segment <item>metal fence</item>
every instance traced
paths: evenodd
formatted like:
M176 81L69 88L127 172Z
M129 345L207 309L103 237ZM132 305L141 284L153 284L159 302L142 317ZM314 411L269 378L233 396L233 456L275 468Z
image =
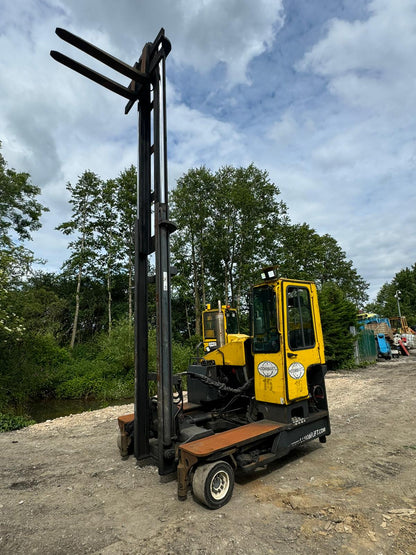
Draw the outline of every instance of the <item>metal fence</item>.
M362 329L358 332L354 329L353 335L356 335L357 340L355 346L355 362L358 364L362 362L375 362L377 359L377 350L374 333L372 330L366 329Z

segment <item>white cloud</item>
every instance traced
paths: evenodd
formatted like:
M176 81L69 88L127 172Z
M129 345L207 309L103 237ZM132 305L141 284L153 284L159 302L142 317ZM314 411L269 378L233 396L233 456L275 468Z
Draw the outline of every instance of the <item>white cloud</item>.
M387 0L373 0L369 5L369 17L364 21L356 21L350 22L335 18L329 23L327 36L312 47L296 67L303 71L311 71L328 79L330 91L352 105L369 110L396 116L400 115L404 116L409 108L414 106L416 99L416 93L414 69L414 54L416 50L416 29L415 25L416 7L414 0L398 0L394 2Z
M180 167L182 173L197 165L220 165L230 163L234 160L242 157L244 138L235 130L231 124L221 122L214 118L203 114L182 104L172 104L169 111L169 135L172 140L170 154L175 161L176 166Z
M299 126L294 116L290 111L286 111L283 115L280 120L272 124L268 132L268 136L271 140L275 142L276 146L286 145L294 139L297 135L299 131Z
M166 22L166 33L172 41L174 50L173 64L189 65L204 73L222 62L227 66L228 79L223 85L245 81L248 63L271 46L275 30L283 24L282 0L261 0L254 4L249 0L233 0L225 4L219 0L207 0L203 2L160 0L151 4L128 0L119 3L116 10L111 0L90 0L86 3L75 0L54 0L45 5L36 0L29 0L23 5L11 2L4 11L0 39L0 93L0 116L4 126L3 137L4 152L11 165L26 168L40 185L47 186L63 176L72 180L87 167L95 171L94 162L99 162L101 171L106 175L106 162L125 160L119 153L122 149L130 154L132 149L124 146L126 141L133 145L137 137L132 128L136 122L134 114L123 117L124 100L58 64L49 57L49 50L55 49L111 77L111 71L88 56L59 39L54 33L55 26L63 27L130 63L137 59L145 42L153 39L162 24ZM180 136L182 141L191 132L193 149L207 157L208 135L217 140L225 139L229 133L225 125L193 110L190 120L198 122L198 128ZM190 156L191 146L178 149L183 159L196 160L198 155ZM177 98L174 105L184 112L181 99ZM224 145L224 159L231 148ZM101 152L115 147L113 154Z
M209 71L219 63L224 63L227 68L228 82L235 83L247 81L247 66L253 58L261 54L271 47L277 30L284 24L283 0L229 0L225 2L221 0L159 0L155 2L139 2L135 0L124 0L115 7L113 0L90 0L83 2L76 0L67 0L61 4L76 23L78 28L82 25L89 26L94 22L97 29L111 28L112 42L124 50L128 44L132 56L137 55L137 49L141 49L145 41L153 40L160 28L164 27L168 38L172 41L176 63L191 66L201 73Z
M414 262L416 238L413 232L416 210L416 193L414 189L416 162L416 128L413 114L416 101L416 83L413 60L416 49L416 3L404 0L395 2L377 0L369 3L367 19L349 21L337 18L328 22L323 37L309 49L295 67L303 75L316 75L324 79L328 95L315 99L313 107L303 102L289 109L271 127L270 135L278 157L278 167L273 170L281 186L283 198L289 203L289 212L295 221L306 221L320 233L329 233L336 238L366 280L371 281L370 296L374 297L383 283L392 279L395 273ZM304 126L306 121L313 122L309 130ZM270 147L268 153L270 165L273 155Z
M219 0L207 0L203 2L195 2L190 0L180 2L184 8L185 20L183 39L177 42L179 54L182 63L189 63L198 70L203 72L212 69L219 61L227 65L227 78L232 84L247 81L246 72L248 64L257 56L271 48L276 32L283 24L283 0L261 0L256 2L236 0L230 0L226 2Z

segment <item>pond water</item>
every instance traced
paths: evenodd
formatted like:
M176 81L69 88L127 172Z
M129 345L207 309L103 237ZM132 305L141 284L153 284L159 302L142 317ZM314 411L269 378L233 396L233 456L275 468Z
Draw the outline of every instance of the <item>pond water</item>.
M106 407L127 404L135 402L133 398L127 398L129 399L109 400L104 401L102 400L59 400L55 399L45 400L40 400L29 403L25 408L25 413L38 423L48 420L79 413L91 410L95 410Z

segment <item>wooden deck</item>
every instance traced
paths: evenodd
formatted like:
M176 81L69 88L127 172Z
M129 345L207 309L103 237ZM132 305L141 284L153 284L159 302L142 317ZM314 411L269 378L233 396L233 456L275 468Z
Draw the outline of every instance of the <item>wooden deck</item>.
M187 443L180 445L180 450L196 457L205 457L217 451L223 450L235 446L241 446L256 439L262 439L274 433L280 428L286 427L284 424L267 420L260 421L240 426L234 429L219 433Z

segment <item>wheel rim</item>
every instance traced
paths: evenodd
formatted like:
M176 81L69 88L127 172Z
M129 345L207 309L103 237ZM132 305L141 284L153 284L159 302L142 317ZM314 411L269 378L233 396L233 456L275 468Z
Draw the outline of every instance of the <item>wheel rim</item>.
M215 473L211 480L210 485L210 491L213 498L218 501L223 499L227 494L230 484L230 479L228 473L223 470L219 470L219 471Z

